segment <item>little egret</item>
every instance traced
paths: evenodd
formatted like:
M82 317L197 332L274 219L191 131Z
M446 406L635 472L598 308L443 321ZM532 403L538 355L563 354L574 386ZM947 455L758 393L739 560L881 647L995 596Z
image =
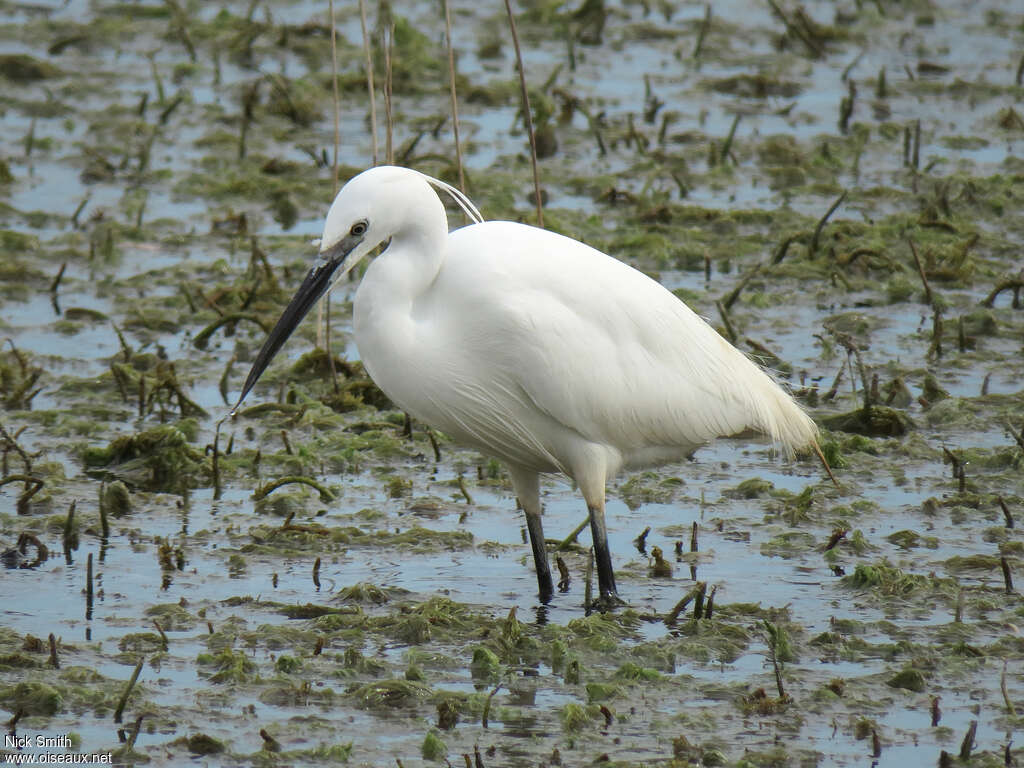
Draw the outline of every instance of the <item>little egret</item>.
M389 244L367 269L355 296L353 318L356 344L367 372L392 401L417 419L505 463L526 518L542 601L552 596L552 580L542 531L539 474L562 472L576 482L587 504L602 605L612 605L617 597L605 521L605 484L621 470L679 460L712 438L753 431L765 434L788 450L816 445L816 424L777 383L658 282L590 246L547 230L505 221L485 222L469 198L448 184L411 169L381 165L358 174L342 188L329 209L315 262L255 359L238 401L240 405L278 350L317 300L382 242ZM435 188L447 193L475 223L449 232L446 211Z

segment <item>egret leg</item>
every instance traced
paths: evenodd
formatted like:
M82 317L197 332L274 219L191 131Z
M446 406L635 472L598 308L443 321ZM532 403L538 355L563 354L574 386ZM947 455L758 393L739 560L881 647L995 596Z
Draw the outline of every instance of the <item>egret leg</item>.
M618 598L608 541L605 517L605 485L609 473L608 466L609 457L594 445L591 450L582 452L573 464L572 476L576 481L587 504L590 522L594 555L598 573L599 599L596 601L600 610L608 610L624 603Z
M547 603L553 595L553 584L543 532L539 491L539 475L535 472L518 467L509 467L514 489L526 515L527 527L532 548L538 584L538 595L541 602Z
M618 602L614 574L607 537L603 498L600 504L588 504L594 552L598 575L598 582L601 600L601 604L608 606Z

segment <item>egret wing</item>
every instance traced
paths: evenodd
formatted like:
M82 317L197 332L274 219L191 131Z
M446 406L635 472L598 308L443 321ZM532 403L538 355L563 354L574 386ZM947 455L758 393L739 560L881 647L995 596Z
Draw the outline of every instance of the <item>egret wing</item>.
M591 441L617 447L626 457L657 447L690 450L715 437L756 429L789 447L800 447L814 438L813 422L772 379L665 288L636 270L584 244L542 230L497 222L468 228L502 245L476 262L501 289L487 292L488 307L479 307L467 343L473 355L488 355L492 370L501 371L502 387L518 391L542 412Z

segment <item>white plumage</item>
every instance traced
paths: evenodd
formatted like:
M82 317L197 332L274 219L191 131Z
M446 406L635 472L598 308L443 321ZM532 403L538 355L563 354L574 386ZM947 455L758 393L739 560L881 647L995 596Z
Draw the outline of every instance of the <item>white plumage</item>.
M339 193L328 214L317 263L260 353L242 397L316 298L379 244L390 239L387 249L370 264L354 298L355 340L368 373L394 402L420 420L506 463L527 518L542 599L551 595L551 581L540 520L538 473L562 472L576 480L589 508L602 600L613 600L615 587L604 520L605 483L620 470L679 459L711 439L752 430L766 434L788 450L813 445L818 430L807 415L778 384L659 283L596 249L552 232L512 222L483 222L470 202L446 184L409 169L379 166L354 177ZM447 214L431 184L448 191L477 223L448 232Z

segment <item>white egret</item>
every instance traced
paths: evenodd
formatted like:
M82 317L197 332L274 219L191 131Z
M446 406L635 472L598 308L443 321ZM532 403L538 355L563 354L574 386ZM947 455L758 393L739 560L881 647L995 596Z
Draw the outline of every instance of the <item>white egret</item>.
M621 470L678 460L713 438L756 430L789 450L816 445L817 426L780 386L662 285L616 259L573 239L528 225L503 221L485 222L470 200L452 186L410 169L382 165L355 176L340 191L329 210L317 256L307 276L259 352L238 400L240 404L286 339L319 298L381 243L389 244L367 269L354 299L354 337L366 371L393 402L419 420L505 463L526 518L542 601L552 595L552 580L542 531L539 474L561 472L574 480L587 503L602 604L617 600L605 520L605 484ZM449 194L475 223L449 232L446 212L435 187Z

